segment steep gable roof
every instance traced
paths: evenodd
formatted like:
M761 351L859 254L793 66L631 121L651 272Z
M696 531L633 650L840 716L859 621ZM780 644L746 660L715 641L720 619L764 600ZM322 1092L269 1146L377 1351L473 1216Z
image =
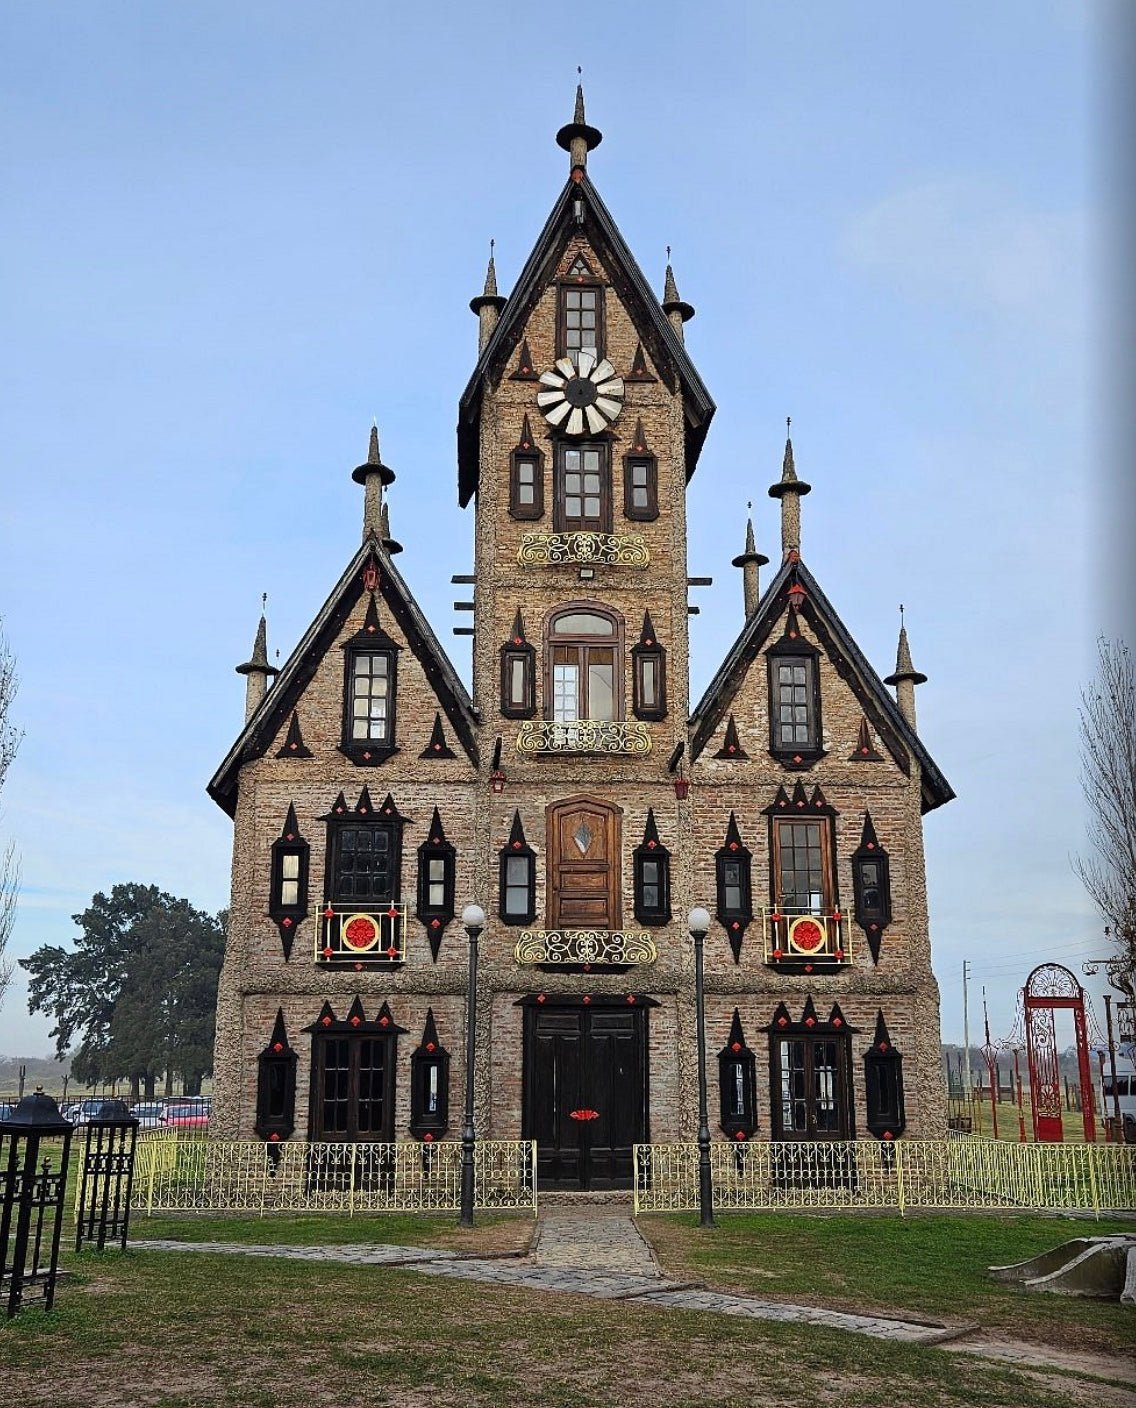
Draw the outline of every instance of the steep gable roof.
M577 171L564 187L506 303L459 402L458 439L459 503L463 508L477 491L479 450L477 427L483 394L500 380L533 310L553 278L559 259L570 238L580 229L572 209L575 199L582 199L586 208L584 228L669 390L682 387L685 408L687 479L692 475L716 406L601 198L584 171Z
M698 758L721 722L757 656L769 642L773 630L790 605L789 589L798 584L805 592L797 613L809 623L822 645L828 659L853 692L891 755L904 772L910 772L909 757L915 757L921 772L923 813L949 801L956 795L918 737L903 716L889 690L864 656L803 561L789 559L783 564L690 716L692 761Z
M263 756L344 626L363 593L363 572L372 558L378 567L379 591L433 687L471 763L478 765L475 709L461 681L409 589L377 538L371 535L364 540L308 630L293 651L274 684L256 709L207 787L207 792L231 816L235 814L240 769L244 764Z

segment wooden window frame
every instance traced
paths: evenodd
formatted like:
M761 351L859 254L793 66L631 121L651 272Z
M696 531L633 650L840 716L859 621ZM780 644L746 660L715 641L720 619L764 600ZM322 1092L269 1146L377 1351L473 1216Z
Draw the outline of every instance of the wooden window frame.
M511 640L500 648L500 702L502 715L507 718L528 719L536 714L536 650L531 643L525 642L519 645ZM522 702L518 703L513 701L511 692L512 668L515 663L521 663L524 682Z
M516 521L537 521L544 516L544 456L538 449L517 449L512 451L510 458L509 493L509 513ZM521 504L519 468L522 463L533 465L533 505Z
M892 913L889 857L881 848L870 854L855 854L852 859L854 914L857 924L866 930L874 922L881 930L891 923ZM865 902L864 895L867 888L863 874L864 867L875 864L879 869L879 880L877 886L880 892L881 902L877 908L871 908Z
M632 710L637 718L647 721L658 721L664 719L667 713L666 684L666 651L657 640L650 646L636 644L631 648L632 668ZM657 681L656 696L658 702L654 705L644 705L643 668L645 660L655 663Z
M629 521L647 522L656 520L659 516L658 483L658 461L653 454L641 452L629 452L623 459L624 493L624 515ZM646 489L648 502L646 508L639 508L634 503L633 468L641 466L646 469Z
M567 347L567 293L574 290L593 290L596 294L596 341L595 352L598 360L605 356L605 288L602 280L592 275L578 275L559 280L557 284L556 341L556 358L573 355L579 349Z
M557 438L554 444L553 526L554 532L594 532L611 533L613 520L612 501L611 449L609 441L601 439L580 440ZM587 518L569 519L565 512L564 476L566 472L564 461L565 454L575 451L583 452L590 450L598 451L601 457L600 480L600 513L595 521Z
M356 1031L345 1030L341 1027L325 1032L314 1032L312 1042L310 1104L310 1127L313 1140L324 1142L391 1142L394 1137L397 1049L398 1031L378 1031L368 1022L364 1028ZM326 1055L330 1042L344 1040L348 1047L348 1081L347 1104L349 1112L354 1111L356 1127L359 1102L360 1052L363 1042L369 1040L384 1045L382 1081L382 1129L366 1131L350 1128L351 1120L346 1131L327 1131L322 1128Z
M824 1030L813 1032L796 1026L771 1033L769 1069L771 1105L771 1136L774 1140L793 1142L833 1142L855 1138L855 1133L851 1057L851 1038L849 1033ZM782 1094L783 1069L781 1043L802 1041L805 1051L804 1071L806 1088L809 1092L806 1131L785 1130ZM815 1071L814 1048L821 1042L831 1042L837 1047L835 1104L840 1117L839 1127L834 1131L817 1130L815 1122Z
M781 836L782 828L793 825L814 825L820 827L821 845L821 871L822 901L818 912L828 912L839 908L835 859L835 840L832 816L805 813L771 817L770 870L771 899L776 907L787 902L782 885L781 856L784 845Z
M545 665L543 685L545 706L543 718L553 721L555 712L554 655L556 646L585 651L589 648L610 648L613 652L613 721L622 721L625 713L624 680L625 639L623 618L619 613L594 601L575 601L558 605L546 618L544 631ZM556 633L556 621L568 615L584 612L605 618L612 622L614 629L611 635L586 635L582 633ZM586 656L580 658L578 705L580 721L591 718L584 705L589 702L586 669Z

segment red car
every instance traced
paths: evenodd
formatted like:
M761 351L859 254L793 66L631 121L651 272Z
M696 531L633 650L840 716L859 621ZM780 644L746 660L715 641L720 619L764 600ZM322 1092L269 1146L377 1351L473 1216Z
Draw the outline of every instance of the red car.
M207 1128L209 1121L209 1110L200 1105L187 1104L171 1106L165 1111L164 1122L167 1127L181 1129L202 1129Z

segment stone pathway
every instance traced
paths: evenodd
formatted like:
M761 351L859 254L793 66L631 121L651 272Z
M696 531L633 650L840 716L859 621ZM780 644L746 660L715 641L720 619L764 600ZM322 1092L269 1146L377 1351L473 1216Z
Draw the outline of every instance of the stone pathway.
M1035 1345L972 1339L977 1327L850 1313L710 1290L698 1283L667 1280L626 1207L612 1204L544 1207L527 1255L490 1257L452 1251L380 1244L357 1244L313 1246L131 1239L136 1249L232 1254L357 1265L407 1266L422 1274L525 1289L583 1294L592 1297L786 1323L808 1324L865 1335L877 1339L927 1345L1003 1360L1021 1368L1091 1374L1136 1384L1136 1370L1127 1360L1067 1354Z

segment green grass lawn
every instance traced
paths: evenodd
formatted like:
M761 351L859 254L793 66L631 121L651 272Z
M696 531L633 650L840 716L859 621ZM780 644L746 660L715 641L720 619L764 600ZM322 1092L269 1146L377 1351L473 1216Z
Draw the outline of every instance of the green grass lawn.
M769 1298L808 1302L849 1310L972 1322L1015 1338L1117 1355L1136 1353L1136 1313L1112 1303L1029 1293L993 1282L985 1275L987 1266L1023 1260L1070 1238L1119 1231L1136 1232L1136 1223L1016 1215L926 1216L915 1217L732 1213L720 1216L714 1231L700 1231L695 1214L643 1216L638 1222L664 1267L674 1274L697 1277L717 1287Z
M74 1274L62 1285L55 1313L28 1312L0 1329L0 1401L36 1408L221 1408L289 1408L293 1405L435 1405L439 1408L508 1404L510 1408L655 1408L662 1394L670 1408L728 1405L767 1408L792 1400L851 1408L1079 1408L1121 1401L1099 1385L1067 1383L928 1348L890 1344L812 1326L788 1326L424 1277L405 1271L196 1253L118 1252L68 1258Z

